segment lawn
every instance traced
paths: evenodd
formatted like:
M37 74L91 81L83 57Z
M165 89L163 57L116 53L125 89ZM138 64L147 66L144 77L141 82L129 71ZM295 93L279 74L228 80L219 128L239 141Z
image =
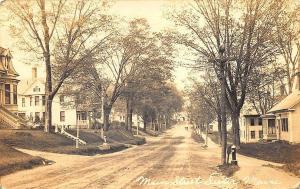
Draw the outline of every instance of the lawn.
M217 131L213 131L213 132L208 134L208 136L214 143L218 144L219 142L219 135ZM230 144L232 143L232 136L229 131L227 134L227 143Z
M46 133L41 130L10 130L2 129L0 132L0 176L11 173L18 170L27 169L40 165L47 164L48 161L41 158L32 156L21 152L14 148L22 148L26 149L50 152L65 154L91 155L111 153L125 149L129 147L127 144L141 145L145 143L145 138L141 137L137 137L122 129L113 129L107 132L106 134L110 149L100 149L99 146L103 141L100 136L100 131L96 132L95 130L80 130L80 138L88 143L85 145L80 145L78 149L75 148L75 141L67 138L59 134L51 133ZM76 130L68 130L69 133L76 135Z
M192 139L197 142L199 143L203 143L204 145L205 141L204 139L203 139L201 135L196 134L196 133L194 130L191 134Z
M2 176L19 170L33 168L33 167L46 164L46 160L43 159L39 157L29 155L19 151L9 146L2 143L0 143L0 153L1 151L0 160L0 176Z
M59 153L73 154L88 155L93 155L97 154L108 153L124 149L129 146L124 144L145 144L145 139L140 137L136 137L124 130L120 129L115 129L107 132L107 141L111 144L111 149L107 151L100 150L98 146L103 143L103 141L100 136L100 132L97 132L93 130L80 130L80 138L88 143L85 145L80 145L79 149L75 149L75 141L67 138L59 134L51 133L46 133L40 130L1 130L0 135L0 142L7 145L19 148ZM76 135L76 130L68 130L69 133Z
M293 173L298 176L300 176L300 144L294 145L289 144L285 142L283 142L277 141L279 142L263 143L253 143L241 144L241 148L238 151L238 153L247 156L252 157L263 160L272 162L284 164L282 167L278 167L292 173ZM218 132L214 132L208 136L214 141L212 142L218 143ZM232 144L232 138L229 134L228 137L228 144Z
M296 175L300 176L300 144L297 144L293 145L283 142L277 141L279 142L267 143L255 143L241 144L241 148L238 153L248 156L268 161L285 164L281 168L285 170L293 173Z
M144 136L149 136L156 137L163 133L163 131L156 131L148 129L145 131L144 132L143 128L139 128L139 135ZM136 129L138 128L134 126L133 125L132 132L136 134L137 133Z

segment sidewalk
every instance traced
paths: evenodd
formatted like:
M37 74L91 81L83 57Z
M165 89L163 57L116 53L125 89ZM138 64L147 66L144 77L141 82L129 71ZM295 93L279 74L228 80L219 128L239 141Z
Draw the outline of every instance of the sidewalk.
M283 170L268 167L265 165L271 165L280 166L281 164L265 161L238 154L237 153L237 158L239 167L240 167L239 171L235 172L233 177L245 182L247 184L253 185L252 189L300 189L300 178L297 177L283 171ZM208 142L207 140L208 145L207 149L213 153L220 154L221 149L219 145L214 143L208 136ZM205 138L205 134L202 134L202 137Z

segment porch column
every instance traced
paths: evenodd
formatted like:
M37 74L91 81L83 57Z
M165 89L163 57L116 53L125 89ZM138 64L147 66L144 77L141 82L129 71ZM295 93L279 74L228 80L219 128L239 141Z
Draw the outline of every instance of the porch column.
M3 98L4 94L3 83L0 83L0 105L2 105L4 104L3 101L4 103Z
M276 118L276 122L277 126L276 131L277 131L276 136L277 136L277 140L281 140L281 117L279 114L279 119L277 116Z

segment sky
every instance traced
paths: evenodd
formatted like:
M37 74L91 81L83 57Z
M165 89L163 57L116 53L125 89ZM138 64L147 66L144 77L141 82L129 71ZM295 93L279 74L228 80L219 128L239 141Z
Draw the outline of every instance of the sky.
M167 10L175 6L182 5L182 1L178 0L116 0L112 4L110 11L110 13L123 17L126 21L135 18L146 18L148 21L152 30L157 32L162 30L167 27L172 27L172 23L166 19L165 15ZM16 52L16 45L13 41L9 34L9 29L1 24L0 31L0 46L5 48L9 48L12 52L14 57L13 62L15 67L17 71L20 75L20 79L25 78L31 77L31 65L28 60L24 59L25 55L20 52ZM176 66L174 73L174 81L179 89L183 89L186 81L186 77L188 74L188 70L180 66ZM3 7L0 7L0 18L2 14L7 14ZM0 20L0 23L4 21Z
M128 19L137 18L139 17L147 19L153 31L158 32L163 30L167 28L174 27L172 22L169 21L166 17L167 11L174 7L182 6L184 0L117 0L110 11L114 14L117 14ZM187 76L189 72L186 68L176 65L174 73L174 81L179 89L183 90L185 85L188 81L187 80Z

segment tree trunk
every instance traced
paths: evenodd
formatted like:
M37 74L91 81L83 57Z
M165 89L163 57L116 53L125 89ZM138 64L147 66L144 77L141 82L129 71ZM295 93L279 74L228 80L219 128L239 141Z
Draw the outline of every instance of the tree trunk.
M96 117L97 112L95 108L93 111L93 128L97 130L99 129L98 126L97 120ZM77 119L77 118L76 117L76 119Z
M166 128L169 128L170 124L169 125L170 121L169 123L169 118L166 114L165 118L166 124Z
M128 128L131 133L132 131L132 122L133 112L132 103L130 103L129 113L128 122L128 127L130 128Z
M233 133L232 138L233 136L233 143L238 149L240 146L240 132L239 117L239 113L233 112L231 114L232 123Z
M45 125L44 130L45 132L49 132L50 130L50 128L52 124L52 99L48 99L46 100L45 115Z
M207 122L206 127L206 132L205 145L207 146L208 135L208 131L209 125Z
M50 49L50 39L49 28L47 24L47 14L45 8L45 0L41 0L40 3L41 12L42 16L41 22L43 27L44 37L45 48L43 52L43 54L45 62L46 74L45 93L46 99L45 116L45 118L46 116L44 132L49 132L52 125L52 102L54 95L52 95L52 72L51 68Z
M156 126L157 124L158 130L161 130L159 123L159 116L160 118L159 112L156 119L156 124L155 122Z
M103 125L104 131L108 131L110 125L109 124L109 119L111 111L111 108L110 107L106 107L105 109L104 107L104 112Z
M167 122L167 116L166 115L164 116L165 120L165 127L167 130L168 126L168 122L167 124L168 120Z
M128 130L129 130L129 114L130 110L129 103L129 98L126 98L126 108L125 123L125 129Z
M219 141L218 141L221 146L222 136L222 130L221 132L222 125L222 121L221 116L219 113L217 117L219 117L217 119L218 123L218 127Z
M221 66L220 74L221 92L221 113L222 125L221 129L222 137L222 141L221 146L222 144L221 159L221 164L224 165L226 164L226 158L227 152L226 154L227 146L227 132L226 107L226 100L227 102L226 95L226 88L225 71L225 62L219 62L221 63L220 68Z
M143 129L146 133L146 128L147 124L146 119L143 119L143 123L144 127Z

